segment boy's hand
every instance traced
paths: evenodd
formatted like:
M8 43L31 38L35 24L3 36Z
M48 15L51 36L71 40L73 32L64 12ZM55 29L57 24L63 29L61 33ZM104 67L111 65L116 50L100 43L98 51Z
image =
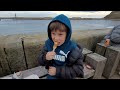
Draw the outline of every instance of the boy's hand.
M47 52L46 56L46 60L52 60L56 53L53 51L49 52Z
M49 66L48 74L51 75L56 75L56 68L51 66Z

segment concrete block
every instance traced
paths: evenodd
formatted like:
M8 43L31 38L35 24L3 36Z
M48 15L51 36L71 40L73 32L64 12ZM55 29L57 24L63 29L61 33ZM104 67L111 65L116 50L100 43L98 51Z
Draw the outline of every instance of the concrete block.
M97 43L95 51L95 53L99 54L103 56L105 56L106 48L104 44L102 43Z
M74 79L87 79L92 77L93 75L94 77L95 70L93 69L89 69L86 67L86 63L83 64L84 68L83 70L84 74L84 77L83 78L77 77Z
M35 36L33 37L31 36L27 37L29 36L23 38L24 42L24 47L26 58L27 63L28 67L28 69L35 67L37 67L39 64L37 59L42 47L43 47L44 43L45 42L41 40L40 37Z
M84 64L84 70L83 68L84 74L84 79L87 79L93 76L94 76L95 72L95 70L93 69L88 69L86 66L86 64Z
M120 59L116 70L116 71L119 75L120 73Z
M3 49L0 49L0 78L2 76L11 74L11 70L10 70L8 62L6 58L6 54L5 56L4 51Z
M107 58L104 57L96 53L90 53L92 54L87 54L86 59L87 60L85 60L88 65L92 66L95 71L95 73L93 77L93 79L100 79L102 75L105 65Z
M94 52L92 52L92 51L85 48L83 48L83 51L82 51L84 59L83 61L85 62L86 55Z
M4 48L6 50L4 50L6 54L6 58L9 65L10 69L12 73L18 71L24 70L27 69L26 66L25 58L22 44L21 39L23 36L21 35L8 35L6 39L5 37Z
M28 70L34 74L36 74L40 77L45 75L49 73L48 72L46 68L45 70L45 66L37 66L39 67L35 67L31 69Z
M0 46L0 78L2 76L11 74L11 73L8 62L6 56L6 55L4 51L4 47L5 39L6 37L4 36L0 36L0 43L1 41Z
M117 67L120 60L120 47L115 47L112 46L108 47L106 51L105 56L107 59L107 61L103 72L103 76L107 78L109 78L113 75L116 70Z
M82 51L84 59L83 61L85 62L86 55L94 52L91 52L93 51L86 49L88 48L83 48L83 51Z
M44 66L39 66L37 67L36 67L22 71L21 70L22 74L22 78L25 78L33 74L35 74L39 77L46 75L48 73ZM8 78L12 79L11 76L12 78L13 74L11 74L0 78L1 79L8 79ZM42 79L46 78L47 77L43 77Z

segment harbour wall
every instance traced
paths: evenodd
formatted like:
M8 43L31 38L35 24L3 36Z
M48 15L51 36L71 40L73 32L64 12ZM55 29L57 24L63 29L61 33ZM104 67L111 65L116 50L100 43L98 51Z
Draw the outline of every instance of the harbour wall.
M47 34L44 34L39 33L35 34L18 34L14 35L0 36L0 77L11 74L18 71L29 69L34 67L39 66L39 64L37 60L37 58L44 44L48 37L47 38ZM96 46L96 44L101 41L104 37L105 35L109 33L111 29L100 29L96 30L82 30L76 31L72 33L71 40L72 40L80 45L84 48L86 48L93 51L94 53Z

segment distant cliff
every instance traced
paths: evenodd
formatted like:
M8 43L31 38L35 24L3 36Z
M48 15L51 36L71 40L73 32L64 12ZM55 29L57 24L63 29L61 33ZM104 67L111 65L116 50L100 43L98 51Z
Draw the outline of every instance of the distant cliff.
M104 17L106 19L120 19L120 11L112 11L110 14Z

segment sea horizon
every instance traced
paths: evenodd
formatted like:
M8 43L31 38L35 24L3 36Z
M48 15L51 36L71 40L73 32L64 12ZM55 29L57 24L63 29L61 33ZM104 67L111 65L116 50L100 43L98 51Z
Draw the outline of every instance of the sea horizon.
M16 20L18 19L14 20L16 19L11 20L13 19L7 20L9 19L4 19L0 21L0 35L7 35L18 34L22 34L37 33L47 33L47 27L51 20L52 19L48 20ZM120 20L104 20L100 19L102 20L70 20L71 22L71 24L73 32L77 30L92 30L99 29L112 28L117 25L119 25L120 21Z

